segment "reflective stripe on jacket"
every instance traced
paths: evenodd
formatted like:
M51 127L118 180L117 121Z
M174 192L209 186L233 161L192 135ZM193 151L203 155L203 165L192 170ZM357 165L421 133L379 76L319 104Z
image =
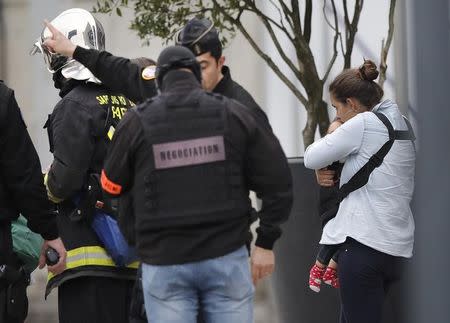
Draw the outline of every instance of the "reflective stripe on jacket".
M113 260L109 256L104 248L97 246L86 246L67 251L67 257L66 270L80 267L85 266L101 266L114 267L116 266ZM125 267L127 268L134 269L138 268L139 263L140 262L136 261ZM50 281L54 276L51 272L48 275L48 281Z

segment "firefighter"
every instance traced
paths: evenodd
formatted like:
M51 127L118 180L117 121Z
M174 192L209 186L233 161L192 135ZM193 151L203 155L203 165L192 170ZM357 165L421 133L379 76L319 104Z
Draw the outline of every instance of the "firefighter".
M46 177L46 185L49 198L58 205L59 215L58 224L62 238L68 250L67 268L63 273L50 276L47 287L47 293L58 286L59 321L63 323L70 322L97 323L101 322L122 323L128 322L131 293L136 274L137 263L118 264L97 231L93 231L93 226L100 212L113 215L112 203L102 196L99 184L99 176L107 150L115 128L127 110L135 104L120 93L109 90L87 69L79 63L53 52L42 43L53 34L48 28L44 28L38 41L35 45L36 51L42 53L61 99L55 107L46 124L49 136L50 148L54 158ZM74 44L103 51L105 43L105 36L101 23L87 11L80 9L71 9L61 13L52 22Z

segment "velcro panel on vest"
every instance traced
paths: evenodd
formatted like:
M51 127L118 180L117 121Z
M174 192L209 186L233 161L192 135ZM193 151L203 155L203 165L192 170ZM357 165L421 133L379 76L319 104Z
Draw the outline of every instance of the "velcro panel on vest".
M176 141L153 145L153 153L155 165L155 170L164 169L202 164L220 161L224 161L226 157L223 135Z

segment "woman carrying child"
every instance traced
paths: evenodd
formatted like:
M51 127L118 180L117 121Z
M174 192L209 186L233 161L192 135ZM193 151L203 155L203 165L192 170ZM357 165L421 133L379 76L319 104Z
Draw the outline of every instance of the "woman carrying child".
M320 243L322 245L341 245L338 260L338 273L342 306L341 323L377 323L381 321L383 301L390 285L400 279L403 265L412 255L414 236L414 222L410 206L414 184L415 149L412 140L412 131L395 103L390 100L381 101L383 94L381 87L374 81L379 74L375 64L367 59L360 68L345 70L331 83L329 89L332 104L336 110L337 118L344 124L333 132L308 147L305 153L305 167L318 170L319 185L332 187L335 181L330 171L319 171L336 161L345 160L339 183L341 188L364 166L374 161L373 157L389 140L393 141L392 145L381 163L374 168L366 184L348 194L341 202L336 216L325 225ZM385 124L386 117L391 129ZM400 133L411 135L401 137Z

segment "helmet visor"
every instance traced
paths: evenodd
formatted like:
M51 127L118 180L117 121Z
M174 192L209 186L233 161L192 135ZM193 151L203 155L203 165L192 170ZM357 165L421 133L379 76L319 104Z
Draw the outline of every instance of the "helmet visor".
M65 67L72 60L66 59L62 59L64 56L51 51L48 47L44 46L40 39L35 43L30 51L30 55L34 55L39 53L42 54L45 63L48 71L52 74Z

